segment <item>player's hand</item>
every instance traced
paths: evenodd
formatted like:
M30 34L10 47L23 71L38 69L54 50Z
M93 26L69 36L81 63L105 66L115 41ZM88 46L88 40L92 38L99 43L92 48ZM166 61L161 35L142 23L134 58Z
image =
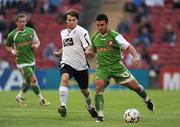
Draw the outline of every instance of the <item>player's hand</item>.
M15 49L11 50L11 52L14 56L18 56L19 54L20 53L16 50Z
M136 57L133 62L133 64L137 67L139 67L141 64L140 59L136 59Z
M96 55L95 54L92 50L88 50L88 48L85 52L87 58L92 58Z
M53 54L57 57L61 57L62 55L62 54L58 52L60 51L53 51Z
M32 44L32 48L37 49L39 46L39 44Z

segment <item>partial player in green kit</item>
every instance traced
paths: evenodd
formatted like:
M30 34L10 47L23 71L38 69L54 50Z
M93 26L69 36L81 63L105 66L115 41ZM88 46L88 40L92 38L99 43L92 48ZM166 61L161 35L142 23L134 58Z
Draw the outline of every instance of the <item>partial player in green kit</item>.
M19 93L16 97L17 102L21 105L19 106L24 106L28 105L25 102L24 98L24 94L28 91L29 87L30 86L31 86L33 91L38 98L41 105L46 106L50 104L41 94L37 79L35 75L35 64L34 49L36 49L39 47L40 43L39 39L38 38L34 29L27 27L26 26L27 20L27 16L24 14L18 14L16 18L16 29L13 30L9 33L7 38L6 49L10 52L15 56L15 60L17 67L20 71L22 74L24 78L24 81L22 85L21 89Z

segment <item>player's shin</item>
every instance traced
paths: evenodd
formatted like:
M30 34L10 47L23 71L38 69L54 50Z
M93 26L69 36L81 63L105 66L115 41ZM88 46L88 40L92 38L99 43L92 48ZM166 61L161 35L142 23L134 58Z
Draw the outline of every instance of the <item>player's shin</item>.
M98 116L104 117L103 116L103 107L104 103L103 92L99 93L96 93L95 96L95 104L96 110L98 114Z
M18 95L19 97L23 97L24 99L24 94L28 91L29 87L29 85L25 83L23 83L20 91Z
M65 106L66 108L66 104L68 96L68 88L64 86L60 86L59 90L60 100L61 105L60 103L61 106Z
M147 95L145 90L142 85L139 85L140 89L140 91L136 91L137 94L145 100L143 101L148 101L149 99Z
M85 102L87 106L88 109L92 107L91 96L90 90L88 89L81 89L81 91L84 96Z

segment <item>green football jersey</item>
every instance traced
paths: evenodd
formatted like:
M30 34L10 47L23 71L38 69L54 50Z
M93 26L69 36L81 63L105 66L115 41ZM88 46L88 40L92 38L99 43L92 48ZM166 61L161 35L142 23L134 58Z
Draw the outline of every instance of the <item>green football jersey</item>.
M107 34L103 35L101 35L98 31L93 34L92 39L92 49L96 54L96 61L97 65L110 65L114 63L122 60L121 45L118 41L117 43L116 36L117 38L120 34L115 31L111 30L109 30L109 32Z
M32 46L30 46L34 43L34 39L35 35L37 37L35 32L34 29L27 27L22 31L18 31L15 29L11 32L8 34L7 42L7 46L14 47L19 53L20 54L16 57L16 61L17 67L19 67L30 66L35 65L35 61L34 52Z

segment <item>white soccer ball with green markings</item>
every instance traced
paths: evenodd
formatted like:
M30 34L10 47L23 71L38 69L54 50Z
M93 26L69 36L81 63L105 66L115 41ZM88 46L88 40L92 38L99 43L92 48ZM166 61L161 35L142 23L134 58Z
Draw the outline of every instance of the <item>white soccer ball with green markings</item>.
M127 109L124 113L123 117L124 117L125 122L130 123L135 123L139 122L140 118L140 114L138 110L133 108L129 108L131 109Z

